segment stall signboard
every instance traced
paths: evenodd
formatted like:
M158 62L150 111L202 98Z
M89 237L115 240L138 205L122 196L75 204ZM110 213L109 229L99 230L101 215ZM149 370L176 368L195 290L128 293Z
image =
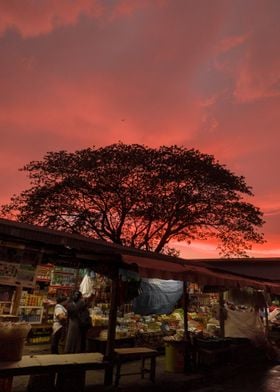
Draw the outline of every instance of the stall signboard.
M28 250L24 249L19 249L1 248L0 255L0 284L13 285L21 285L25 287L33 287L35 283L36 274L38 266L39 258L38 252Z
M22 286L29 287L33 287L35 283L36 274L37 268L37 263L34 258L29 260L26 257L16 258L16 262L8 261L0 259L0 283L8 285L17 285L21 284Z
M37 267L36 265L27 263L25 262L26 263L21 263L19 267L17 277L17 281L21 283L24 286L32 286L36 283L35 282Z
M51 286L62 287L74 288L76 284L77 280L77 276L78 270L71 268L56 266L52 271L51 276L51 280L50 284Z
M25 263L27 262L21 263L15 263L0 261L0 283L8 285L16 285L20 284L26 287L33 287L35 283L35 279L37 266L33 264Z

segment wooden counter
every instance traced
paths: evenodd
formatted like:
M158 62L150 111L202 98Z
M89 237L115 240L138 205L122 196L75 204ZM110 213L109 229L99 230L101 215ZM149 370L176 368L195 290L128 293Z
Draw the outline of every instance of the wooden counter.
M43 385L48 387L48 390L57 390L61 392L80 392L84 391L87 370L105 369L107 364L103 359L103 355L99 353L78 353L76 354L51 354L28 356L23 356L20 361L10 362L11 361L0 362L0 386L3 385L2 390L7 391L11 391L13 377L23 375L31 375L29 382L31 382L31 390L41 390ZM35 382L35 389L33 388Z
M100 353L81 353L79 354L50 354L25 356L24 355L20 361L11 362L11 361L0 362L0 377L16 376L21 375L36 374L58 372L65 370L69 370L73 369L82 370L99 369L104 368L106 364L103 361L103 355Z

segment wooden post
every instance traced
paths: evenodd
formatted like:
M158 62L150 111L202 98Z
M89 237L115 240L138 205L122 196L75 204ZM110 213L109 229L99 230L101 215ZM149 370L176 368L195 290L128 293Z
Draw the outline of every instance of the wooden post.
M10 314L17 316L18 314L22 292L22 285L18 286L16 286L15 290L15 294L14 294L12 306Z
M269 327L270 329L269 324L268 316L267 301L267 294L265 290L263 294L265 306L264 307L264 311L265 327L265 334L268 339L269 336Z
M220 337L223 338L225 337L225 316L224 299L224 294L223 292L219 292L219 312L220 330Z
M193 355L192 354L193 351L191 343L190 338L188 327L188 307L189 301L188 284L185 280L183 283L183 300L184 320L184 369L186 372L191 370L192 368Z
M105 370L104 384L108 386L108 385L112 385L113 381L113 364L114 354L115 336L117 317L117 312L119 292L119 282L118 271L112 277L111 293L110 310L109 314L108 337L104 359L104 360L108 361L108 365Z
M188 307L189 299L188 288L188 284L185 280L183 283L183 300L184 318L184 340L187 341L189 340L188 321Z

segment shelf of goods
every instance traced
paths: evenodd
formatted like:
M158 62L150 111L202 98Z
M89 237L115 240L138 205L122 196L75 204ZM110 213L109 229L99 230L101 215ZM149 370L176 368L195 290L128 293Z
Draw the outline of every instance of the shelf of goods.
M30 323L31 324L40 324L42 323L43 311L43 306L20 306L18 312L18 316L20 321L25 321Z
M153 315L144 316L130 312L118 312L116 331L115 336L117 341L134 338L135 345L146 346L151 348L162 349L165 345L165 338L167 337L166 341L179 342L184 340L184 312L182 308L174 310L173 314ZM188 313L188 324L189 332L194 335L200 335L205 333L216 337L219 332L219 320L214 317L213 306L217 305L218 295L214 294L197 293L191 297L190 310ZM107 341L108 325L108 304L104 303L97 303L94 307L90 309L93 327L90 339L94 344L98 344L102 341Z
M20 303L20 306L24 307L27 306L42 307L43 305L44 297L43 295L35 294L31 294L26 291L22 291Z
M67 296L69 296L71 292L72 291L73 291L77 284L77 270L71 268L61 267L56 266L51 272L51 276L50 283L48 289L48 295L54 298L59 294L63 294Z
M39 265L38 268L37 272L36 281L40 282L44 282L49 283L51 280L51 273L54 267L51 265Z
M56 303L46 302L48 303L44 303L44 309L43 318L43 322L46 324L52 325L53 321L54 312L55 304Z
M189 331L195 333L204 333L217 336L220 332L218 305L219 298L217 293L203 293L198 293L190 294L189 310L188 315L188 321Z
M129 311L129 313L119 314L118 313L115 337L118 347L122 347L127 344L131 345L142 346L158 349L164 348L164 343L163 338L168 335L177 333L177 337L181 339L183 338L183 318L182 314L162 315L156 315L142 316ZM101 343L107 341L108 327L108 310L105 304L99 304L90 310L93 326L90 337L89 337L91 346L95 348L98 346L104 348Z
M28 322L31 324L39 324L42 322L43 312L43 301L44 297L41 295L31 294L26 291L23 291L22 294L18 311L19 320Z
M39 344L50 343L51 339L52 327L51 325L43 324L39 325L33 325L31 330L28 336L27 340L29 344Z

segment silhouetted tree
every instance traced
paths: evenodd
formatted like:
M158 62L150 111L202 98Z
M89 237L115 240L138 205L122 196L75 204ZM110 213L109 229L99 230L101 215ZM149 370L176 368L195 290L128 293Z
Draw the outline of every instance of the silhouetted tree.
M157 149L136 144L130 145L119 143L100 148L89 148L70 153L66 151L52 152L47 153L42 161L32 161L21 169L27 172L31 184L30 188L12 197L10 204L2 206L2 214L24 222L45 226L55 229L78 233L91 237L146 250L152 250L156 252L166 252L171 240L190 242L197 239L217 238L221 252L224 256L233 255L244 255L245 251L251 248L251 244L263 242L262 234L257 231L263 225L262 212L243 198L252 195L251 188L247 186L243 176L237 176L214 159L211 155L203 154L196 150L175 146L163 146Z

